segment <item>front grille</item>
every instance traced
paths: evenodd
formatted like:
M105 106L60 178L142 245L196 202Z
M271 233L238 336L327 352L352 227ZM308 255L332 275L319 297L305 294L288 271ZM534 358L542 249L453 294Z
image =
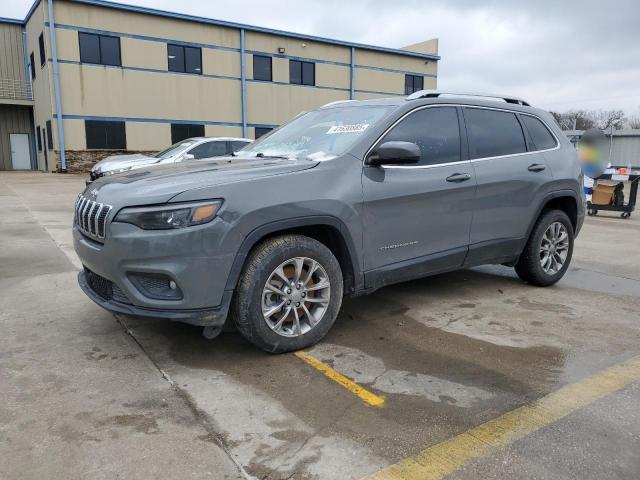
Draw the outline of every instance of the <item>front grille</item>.
M93 201L81 195L79 195L76 201L75 208L75 217L74 222L82 232L90 236L100 239L104 239L106 222L108 215L112 208L111 206Z
M128 298L116 284L86 268L85 269L85 273L88 285L94 292L104 300L113 300L120 303L131 304Z

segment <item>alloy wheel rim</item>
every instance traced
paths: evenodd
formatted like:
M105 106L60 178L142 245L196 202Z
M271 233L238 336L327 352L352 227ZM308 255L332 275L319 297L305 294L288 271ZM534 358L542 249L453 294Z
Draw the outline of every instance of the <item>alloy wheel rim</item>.
M567 258L569 250L569 235L566 226L560 222L553 222L547 229L542 237L540 248L540 264L543 270L546 274L553 275L562 270Z
M331 288L329 278L323 266L315 260L308 257L294 257L280 264L269 276L262 291L262 312L264 320L271 330L284 337L296 337L306 334L320 322L328 309L330 298Z

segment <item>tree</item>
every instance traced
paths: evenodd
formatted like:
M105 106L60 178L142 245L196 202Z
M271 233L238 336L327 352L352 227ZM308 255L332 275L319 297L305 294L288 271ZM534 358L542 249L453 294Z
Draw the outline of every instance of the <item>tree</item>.
M623 128L626 120L625 113L621 110L598 110L600 111L589 112L592 114L592 118L597 128L604 130L608 130L612 128L617 130Z
M629 117L628 122L630 128L635 129L640 129L640 114L636 114Z
M581 110L571 110L563 113L551 112L557 122L563 130L587 130L596 126L591 114L592 112Z
M571 110L561 113L555 112L551 112L557 122L563 130L588 130L592 128L598 128L602 130L607 130L611 128L618 130L622 128L627 120L622 110L599 110L595 111L585 110Z

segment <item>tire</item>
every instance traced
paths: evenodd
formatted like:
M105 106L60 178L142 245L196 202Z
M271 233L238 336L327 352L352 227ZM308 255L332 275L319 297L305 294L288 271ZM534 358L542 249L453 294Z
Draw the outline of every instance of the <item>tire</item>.
M522 280L530 284L538 286L550 286L559 281L564 275L570 264L574 243L574 230L571 222L567 215L561 210L545 210L537 221L532 231L525 247L515 267L515 271ZM543 246L543 237L545 237L544 244L545 248L549 247L549 243L545 236L549 228L555 224L561 224L567 235L566 257L560 268L550 268L546 271L541 262L546 258L542 250ZM555 259L561 258L562 253L551 255ZM556 246L553 251L561 252L560 247ZM562 227L556 227L561 231ZM564 241L562 247L564 252Z
M251 343L271 353L282 353L306 348L320 341L331 328L341 307L343 292L343 277L339 263L330 250L320 242L307 236L290 234L267 239L253 249L245 264L235 292L233 307L233 316L237 329ZM285 283L276 272L279 268L286 276L291 275L294 281L297 276L298 282ZM284 306L268 318L266 314L283 302ZM280 295L267 290L267 282L278 290ZM294 259L304 259L301 269ZM303 294L306 300L300 299Z

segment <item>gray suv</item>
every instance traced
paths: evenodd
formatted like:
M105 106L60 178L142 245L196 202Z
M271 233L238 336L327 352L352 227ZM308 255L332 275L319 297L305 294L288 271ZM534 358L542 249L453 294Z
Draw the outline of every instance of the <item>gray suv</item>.
M556 283L569 267L574 241L584 219L582 175L575 151L549 114L517 98L421 91L404 98L336 102L299 116L230 157L142 169L97 179L78 197L73 231L75 249L84 266L78 281L89 298L110 311L179 321L204 326L204 336L215 337L229 316L248 341L270 352L284 352L311 346L326 334L336 319L344 295L363 295L390 284L483 264L513 265L518 275L531 285L546 286Z

